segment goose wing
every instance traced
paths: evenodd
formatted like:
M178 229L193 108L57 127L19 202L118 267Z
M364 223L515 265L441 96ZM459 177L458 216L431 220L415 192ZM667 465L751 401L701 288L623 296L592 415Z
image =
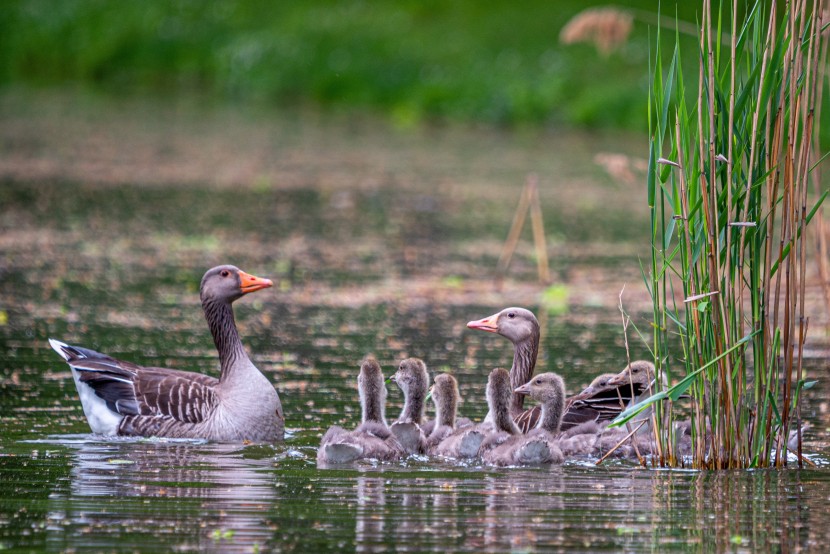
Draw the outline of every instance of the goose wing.
M147 367L114 358L89 349L69 345L50 339L50 344L77 373L80 382L92 388L97 396L104 400L111 411L127 416L153 416L168 417L184 423L197 423L206 419L215 406L217 400L214 388L218 383L218 379L201 374L165 368Z

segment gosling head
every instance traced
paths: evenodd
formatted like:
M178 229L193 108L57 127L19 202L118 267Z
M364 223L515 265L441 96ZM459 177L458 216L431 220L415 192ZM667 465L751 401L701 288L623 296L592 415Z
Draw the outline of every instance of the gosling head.
M586 399L595 397L603 393L607 395L608 391L614 391L619 387L609 384L611 380L618 375L615 373L604 373L594 378L594 380L584 390L574 397L575 400L580 399Z
M562 403L565 397L565 387L563 379L558 375L554 373L544 373L535 376L527 383L515 389L516 393L528 395L533 399L543 404L549 404L555 402Z
M627 367L608 382L608 385L615 386L628 385L631 381L632 383L646 386L653 381L655 373L655 367L653 363L645 360L638 360L633 362Z
M425 395L429 385L429 375L425 364L421 359L412 357L406 359L401 362L397 371L391 378L406 395L417 394L421 396Z
M534 377L527 383L515 389L515 393L528 395L540 403L542 412L538 426L552 433L558 433L560 429L562 416L564 411L565 393L565 386L561 377L554 373L543 373Z

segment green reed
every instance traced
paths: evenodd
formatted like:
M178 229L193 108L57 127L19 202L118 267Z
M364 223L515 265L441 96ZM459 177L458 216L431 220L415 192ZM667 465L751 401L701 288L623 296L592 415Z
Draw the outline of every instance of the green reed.
M652 228L651 264L643 273L653 301L653 352L659 374L680 382L623 414L627 420L651 402L657 407L652 416L659 449L654 463L671 466L684 463L677 452L674 421L691 417L694 468L720 468L785 466L789 432L797 433L796 455L802 464L800 394L806 386L801 362L808 321L804 302L807 260L806 229L827 193L816 199L808 194L810 180L818 178L815 141L828 42L822 36L821 1L725 3L713 6L711 0L704 0L699 38L699 65L696 85L687 87L679 56L680 36L667 68L657 38L649 105L650 150L647 179ZM690 413L679 414L675 403L682 394L690 396Z

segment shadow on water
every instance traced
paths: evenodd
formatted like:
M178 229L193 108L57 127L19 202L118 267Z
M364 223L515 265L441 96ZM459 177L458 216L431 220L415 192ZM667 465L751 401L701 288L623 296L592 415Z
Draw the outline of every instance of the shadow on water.
M472 141L458 147L485 171L451 188L424 163L424 186L380 181L370 186L247 187L149 186L39 180L0 180L0 523L0 548L31 550L259 551L388 550L438 551L627 550L816 550L829 542L826 509L830 477L826 469L711 473L645 470L620 460L597 469L591 462L571 461L560 467L498 469L415 458L399 463L318 469L314 454L322 433L331 424L353 427L359 418L355 382L359 360L372 352L388 373L402 357L421 356L432 372L453 371L465 397L460 412L477 420L484 416L484 384L489 368L511 365L512 353L505 339L467 330L464 323L517 303L536 310L543 324L540 367L561 373L573 392L604 370L621 368L626 351L617 304L623 284L635 323L647 329L638 259L645 220L629 209L631 190L603 186L583 176L579 195L555 179L562 162L540 162L551 188L542 194L558 301L552 304L534 281L535 263L529 250L520 250L501 289L493 285L492 274L521 185L497 187L482 176L497 164ZM275 281L276 287L241 300L234 308L244 341L257 365L281 392L289 434L284 446L230 445L156 440L106 440L89 435L69 370L45 343L50 336L135 362L216 374L216 355L199 307L197 286L206 267L229 262ZM820 386L808 390L803 417L814 424L807 437L820 453L826 453L827 406ZM817 345L804 362L808 374L827 374L826 346ZM453 157L428 145L415 157L429 161ZM396 414L403 404L400 390L390 387L388 414ZM629 338L632 358L646 357L647 350L632 332ZM586 190L610 195L598 202Z

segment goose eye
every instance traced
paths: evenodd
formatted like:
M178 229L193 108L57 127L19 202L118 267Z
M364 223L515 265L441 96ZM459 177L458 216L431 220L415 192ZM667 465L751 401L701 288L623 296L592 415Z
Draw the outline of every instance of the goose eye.
M227 270L222 270L220 274L223 277L228 277L230 274L231 273Z
M512 319L515 318L516 314L514 312L510 312L507 314L508 318Z

